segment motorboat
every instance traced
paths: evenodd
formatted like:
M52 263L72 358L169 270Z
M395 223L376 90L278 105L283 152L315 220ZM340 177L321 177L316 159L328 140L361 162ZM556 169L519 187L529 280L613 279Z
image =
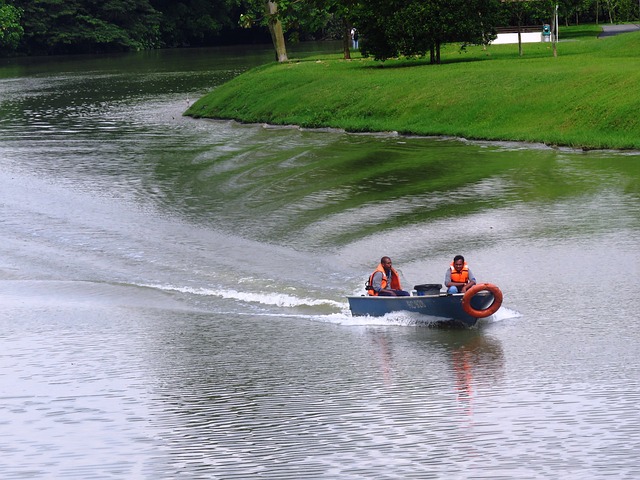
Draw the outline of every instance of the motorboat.
M438 320L461 324L467 327L475 326L479 318L484 318L494 314L501 306L503 299L502 293L496 285L489 283L481 283L475 285L464 293L449 294L441 291L442 284L428 284L416 285L410 296L371 296L367 295L347 297L352 315L357 316L383 316L388 313L402 311L412 312L434 317Z

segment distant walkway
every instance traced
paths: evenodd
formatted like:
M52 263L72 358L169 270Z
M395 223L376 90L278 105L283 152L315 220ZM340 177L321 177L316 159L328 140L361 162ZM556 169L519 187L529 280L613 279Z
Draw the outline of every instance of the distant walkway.
M603 32L598 35L598 38L601 38L616 35L622 33L626 33L640 30L640 24L623 24L621 25L602 25Z

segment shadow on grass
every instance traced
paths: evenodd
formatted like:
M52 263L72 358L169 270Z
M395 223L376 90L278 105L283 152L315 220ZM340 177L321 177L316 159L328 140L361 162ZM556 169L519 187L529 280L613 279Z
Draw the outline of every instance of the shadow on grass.
M480 62L490 60L490 55L487 55L488 58L475 57L473 58L450 58L444 59L439 63L431 63L428 58L418 58L414 59L404 58L396 58L383 61L375 61L376 63L370 65L366 65L362 68L369 69L395 69L408 68L422 66L431 66L436 67L440 65L454 64Z
M597 38L602 32L602 27L598 25L585 25L583 26L573 26L561 28L559 30L559 38L563 40L592 39Z

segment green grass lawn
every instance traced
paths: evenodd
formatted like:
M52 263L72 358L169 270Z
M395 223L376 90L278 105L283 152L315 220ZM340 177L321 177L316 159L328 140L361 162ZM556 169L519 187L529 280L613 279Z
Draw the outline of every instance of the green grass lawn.
M294 60L284 64L270 64L256 68L233 79L196 102L185 114L190 116L232 119L240 121L299 125L305 127L334 127L356 132L369 131L395 131L406 134L459 136L476 139L527 141L586 148L640 149L640 31L597 40L600 29L597 25L561 29L556 58L549 43L523 43L524 56L518 56L518 45L472 46L461 52L458 45L448 45L442 50L442 65L429 65L425 59L402 59L379 62L362 58L356 52L350 62L337 55Z

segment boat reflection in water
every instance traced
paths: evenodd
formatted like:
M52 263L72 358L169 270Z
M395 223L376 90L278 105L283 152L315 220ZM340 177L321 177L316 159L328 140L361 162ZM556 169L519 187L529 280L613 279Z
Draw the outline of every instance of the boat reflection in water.
M501 377L504 366L504 356L502 348L498 340L492 337L475 332L470 332L474 334L467 338L463 338L459 344L455 344L450 352L451 362L455 378L455 386L458 402L468 416L473 416L473 402L475 394L474 390L478 385L491 386L495 385Z
M423 371L418 377L427 378L444 368L451 371L453 375L437 376L437 378L445 378L450 380L458 401L470 410L475 388L487 386L493 387L500 381L504 367L504 352L499 340L476 329L466 330L444 329L427 329L421 328L409 329L403 337L394 336L384 328L372 328L367 332L378 353L381 374L385 385L391 386L400 380L393 377L395 372L416 367Z

